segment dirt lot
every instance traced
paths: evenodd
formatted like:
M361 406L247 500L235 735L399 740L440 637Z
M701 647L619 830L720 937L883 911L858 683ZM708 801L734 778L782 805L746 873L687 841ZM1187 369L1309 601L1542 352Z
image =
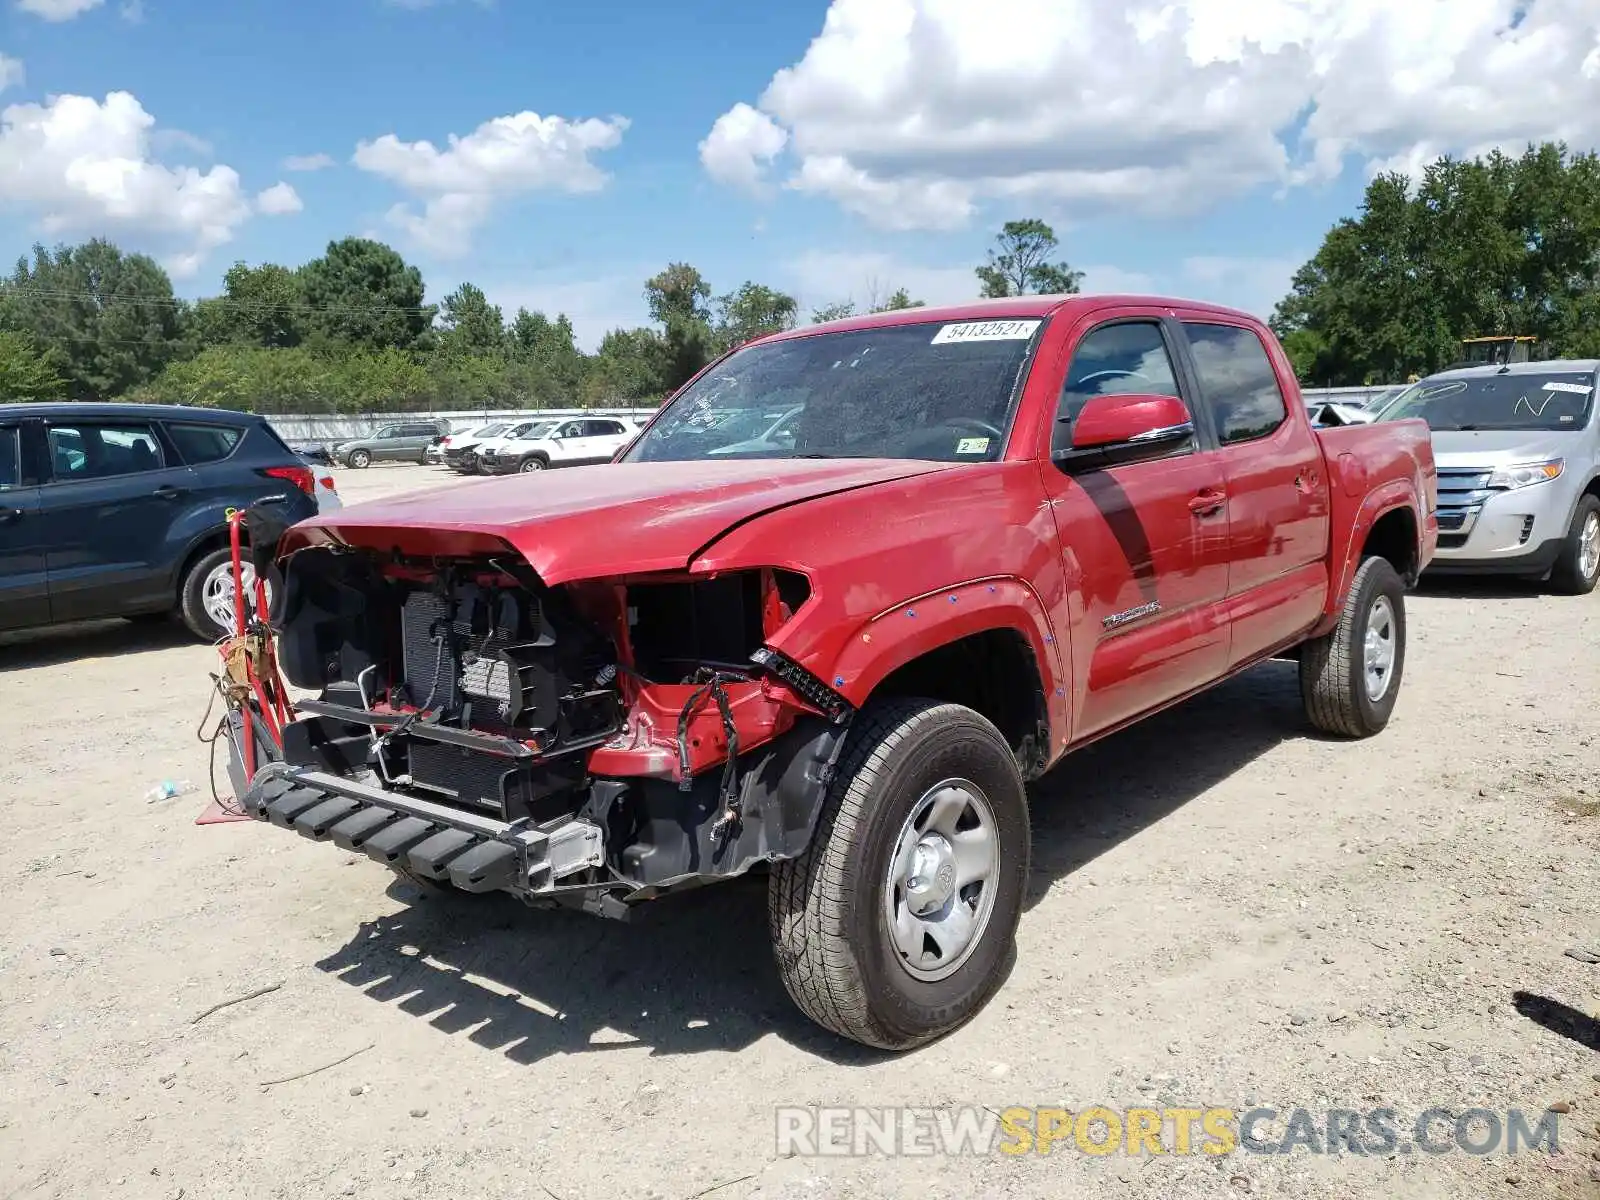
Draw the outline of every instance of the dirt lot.
M0 808L10 829L0 891L0 1197L660 1197L756 1197L1241 1196L1597 1195L1600 970L1562 952L1600 945L1595 807L1600 795L1600 595L1573 601L1515 585L1430 586L1410 600L1410 658L1397 716L1384 736L1358 745L1318 740L1302 724L1291 665L1275 663L1077 756L1036 791L1034 880L1016 967L997 1001L964 1030L910 1057L884 1058L830 1040L790 1008L767 952L761 884L754 880L663 905L631 925L527 911L509 900L424 901L369 861L252 824L195 827L201 795L147 804L142 794L160 779L204 779L207 752L196 740L213 653L180 633L116 623L0 641ZM1395 1108L1401 1128L1427 1107L1542 1110L1565 1101L1560 1154L1098 1157L1059 1147L1051 1156L779 1158L773 1105L1159 1105ZM441 478L436 469L381 467L339 478L348 501ZM281 982L281 989L195 1020L214 1003ZM266 1087L352 1054L342 1065Z

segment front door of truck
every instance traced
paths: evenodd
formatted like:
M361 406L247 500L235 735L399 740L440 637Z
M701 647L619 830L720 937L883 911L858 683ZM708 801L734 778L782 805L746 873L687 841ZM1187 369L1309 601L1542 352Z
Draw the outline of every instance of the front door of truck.
M1180 316L1186 350L1216 437L1228 495L1229 584L1226 606L1231 626L1230 665L1247 662L1278 649L1314 625L1323 612L1329 587L1329 503L1321 448L1306 419L1290 410L1272 360L1256 331L1206 314Z
M1227 504L1223 467L1206 424L1196 415L1196 436L1185 446L1162 457L1073 474L1049 460L1041 463L1059 534L1067 587L1080 595L1072 648L1078 738L1104 731L1221 676L1228 662L1228 631L1222 608L1228 585ZM1178 396L1195 413L1197 398L1177 368L1176 328L1159 316L1130 310L1126 315L1096 313L1093 326L1068 339L1064 376L1052 436L1052 450L1070 448L1073 419L1088 398L1113 392Z

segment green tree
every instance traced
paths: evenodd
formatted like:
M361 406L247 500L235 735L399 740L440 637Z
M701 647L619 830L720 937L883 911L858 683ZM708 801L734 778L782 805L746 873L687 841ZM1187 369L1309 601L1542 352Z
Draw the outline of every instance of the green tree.
M587 359L577 348L572 323L566 314L558 314L553 322L543 314L522 308L518 311L507 332L512 358L527 369L522 387L533 389L551 402L575 402L579 397L587 367Z
M254 267L238 261L225 273L223 295L198 301L195 307L195 333L201 346L235 344L268 348L287 348L301 344L307 333L307 313L300 278L291 268L269 263Z
M794 297L748 280L735 291L719 297L717 303L716 341L719 350L731 348L768 334L793 329L797 321L798 303Z
M1049 257L1057 250L1058 240L1052 228L1041 220L1034 218L1007 222L996 238L997 247L989 252L987 264L975 268L983 297L996 298L1029 294L1073 294L1078 292L1083 273L1071 269L1066 261L1050 262Z
M47 355L38 350L25 333L0 331L0 402L56 399L63 395L66 385Z
M1561 144L1543 144L1514 157L1498 152L1472 161L1441 157L1414 182L1394 173L1371 181L1357 215L1340 221L1328 232L1315 256L1300 268L1270 321L1303 379L1318 384L1392 383L1436 370L1459 358L1461 338L1480 335L1519 334L1539 337L1550 354L1578 355L1600 346L1600 158L1592 153L1573 156Z
M585 384L585 402L593 404L658 397L669 390L668 377L673 365L673 350L665 337L649 328L613 330L603 338Z
M47 349L71 396L87 400L112 398L154 377L169 362L185 353L189 306L174 296L169 276L150 257L124 253L108 241L95 239L78 246L34 247L32 260L20 259L11 277L0 288L0 327L27 334L34 345Z
M825 305L812 311L811 318L812 323L819 324L847 318L855 315L855 305L851 300Z
M330 242L324 255L303 265L298 272L312 330L324 340L377 350L388 348L406 350L427 346L436 308L423 305L424 285L420 271L387 245L359 237Z
M445 297L440 306L441 333L438 347L447 353L458 355L482 355L499 354L504 349L505 329L501 308L489 303L483 291L467 281Z
M906 289L902 287L895 290L883 304L874 308L873 312L880 312L895 311L923 307L925 302L920 300L913 300Z
M711 289L698 270L687 263L672 263L662 272L645 282L645 295L652 318L663 326L665 358L660 381L665 391L674 391L700 370L713 355L715 342L709 305Z

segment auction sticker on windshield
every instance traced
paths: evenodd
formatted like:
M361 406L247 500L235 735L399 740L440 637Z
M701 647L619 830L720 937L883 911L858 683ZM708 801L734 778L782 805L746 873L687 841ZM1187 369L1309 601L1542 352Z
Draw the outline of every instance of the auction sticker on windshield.
M1543 389L1549 391L1557 391L1587 396L1593 390L1590 386L1559 381L1550 381L1543 384Z
M1010 320L1004 321L972 322L942 326L931 340L934 345L962 342L1016 340L1029 340L1042 322L1038 320Z

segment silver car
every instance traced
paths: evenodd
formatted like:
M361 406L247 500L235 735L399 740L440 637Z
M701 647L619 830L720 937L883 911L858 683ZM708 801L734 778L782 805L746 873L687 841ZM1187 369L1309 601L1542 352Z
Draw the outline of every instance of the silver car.
M1504 574L1549 581L1556 589L1571 594L1588 594L1600 580L1600 418L1595 393L1600 383L1600 360L1550 360L1452 370L1433 375L1407 388L1381 408L1376 421L1422 417L1430 426L1438 475L1439 547L1430 572Z

